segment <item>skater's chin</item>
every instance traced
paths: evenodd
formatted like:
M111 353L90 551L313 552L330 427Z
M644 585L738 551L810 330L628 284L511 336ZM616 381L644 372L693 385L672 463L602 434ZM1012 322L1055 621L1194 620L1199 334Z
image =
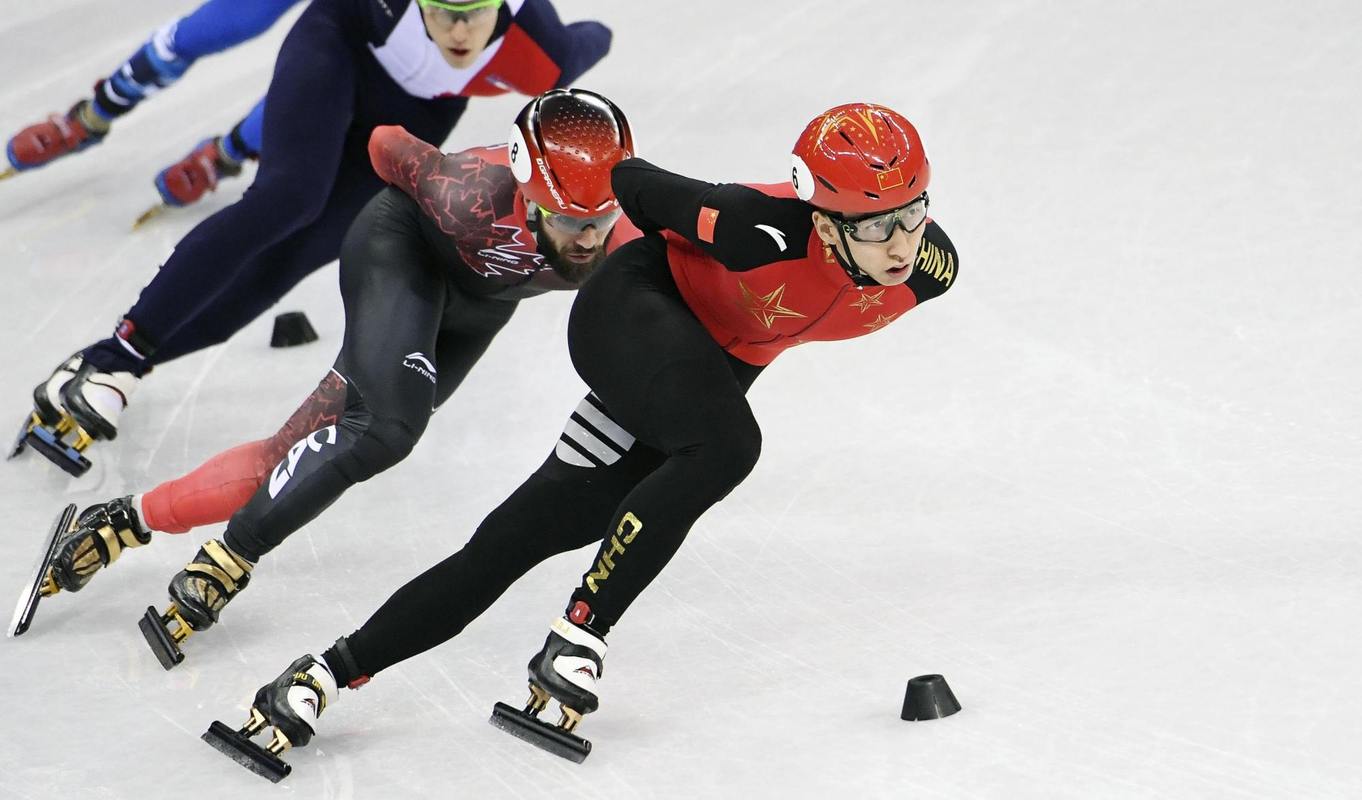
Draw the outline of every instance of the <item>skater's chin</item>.
M450 66L461 69L466 68L472 65L476 58L477 54L472 48L462 47L444 47L442 52L446 61Z

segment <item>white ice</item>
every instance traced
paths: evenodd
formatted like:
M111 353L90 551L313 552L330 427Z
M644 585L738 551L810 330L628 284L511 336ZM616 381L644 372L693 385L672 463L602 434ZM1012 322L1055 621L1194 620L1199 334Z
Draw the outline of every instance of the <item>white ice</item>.
M566 19L601 18L616 31L612 55L582 82L618 100L656 164L711 180L781 181L795 133L820 109L856 98L888 103L918 122L933 162L932 213L959 246L958 285L885 331L859 341L804 346L777 361L750 394L766 441L756 473L698 524L675 560L612 634L601 711L582 725L596 751L579 767L513 740L485 723L494 701L522 702L525 666L588 561L585 550L542 565L457 640L387 671L328 710L316 745L288 754L295 772L275 789L197 741L214 718L238 725L254 689L294 659L354 630L399 585L459 547L476 524L542 460L582 391L563 346L569 295L529 300L405 463L354 490L265 561L219 627L186 643L187 662L164 673L134 625L215 526L131 552L82 593L44 602L30 634L0 644L0 797L490 797L1353 798L1362 796L1362 589L1359 585L1362 269L1362 8L1352 2L779 2L560 2ZM244 180L135 234L128 225L154 197L150 177L205 135L225 131L266 85L284 22L262 40L199 64L182 83L133 113L99 149L0 185L2 402L17 427L33 385L70 351L108 333L181 234L244 190ZM333 266L307 280L274 310L306 310L323 339L292 351L269 350L267 316L223 346L159 368L136 395L119 440L92 448L93 471L75 480L33 455L1 465L0 602L20 592L44 530L60 507L147 489L231 445L272 432L328 367L342 332ZM0 133L65 108L190 0L6 2L0 25ZM947 720L912 723L897 718L907 679L942 672L965 707ZM500 141L520 99L475 100L446 149Z

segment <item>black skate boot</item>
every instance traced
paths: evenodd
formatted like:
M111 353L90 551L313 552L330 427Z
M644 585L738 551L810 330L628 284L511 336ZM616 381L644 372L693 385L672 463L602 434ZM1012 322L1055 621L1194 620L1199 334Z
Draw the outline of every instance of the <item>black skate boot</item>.
M290 773L291 767L279 757L290 747L307 745L316 732L316 720L329 704L336 701L338 694L335 678L322 660L307 654L294 662L275 680L261 688L256 694L246 723L236 731L216 720L201 738L216 749L248 769L277 783ZM274 729L269 745L262 747L250 740L268 725Z
M70 518L64 523L60 521L54 528L32 586L32 604L23 620L17 611L9 635L19 636L27 630L38 601L62 591L75 592L83 588L100 569L116 561L124 549L143 546L151 540L151 532L143 527L132 504L132 498L128 496L88 507L78 518L74 515L75 505L70 506Z
M590 753L591 743L573 733L583 716L596 710L600 704L594 687L603 670L603 661L607 648L603 638L584 624L573 623L567 616L556 619L541 651L528 664L530 697L523 711L519 711L504 703L496 703L490 723L494 726L550 752L579 763ZM536 718L551 698L559 702L561 717L557 725L550 725ZM577 602L571 615L578 618L577 607L585 608L585 603ZM589 618L588 608L580 617Z
M194 633L205 630L217 622L221 609L248 584L253 565L218 541L210 539L202 546L193 560L169 584L169 593L173 602L162 615L150 606L139 624L145 638L165 669L171 669L185 658L178 644Z
M60 392L76 375L82 364L81 355L75 354L60 364L47 379L34 388L33 395L33 407L7 457L13 458L30 446L68 473L79 478L89 469L90 463L82 453L95 438L82 430L65 408Z
M91 439L116 439L118 432L118 420L141 379L129 372L101 372L91 364L81 362L73 377L60 388L60 395L63 406L82 432Z
M83 588L101 568L108 566L118 559L124 549L143 546L150 542L152 533L144 528L133 506L131 495L87 507L78 518L75 529L59 541L51 566L49 578L55 588L46 594L53 594L60 590L75 592Z

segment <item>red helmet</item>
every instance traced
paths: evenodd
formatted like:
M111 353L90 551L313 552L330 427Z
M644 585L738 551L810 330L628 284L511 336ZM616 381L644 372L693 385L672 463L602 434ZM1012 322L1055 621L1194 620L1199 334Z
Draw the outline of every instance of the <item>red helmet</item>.
M808 124L793 148L792 183L799 198L819 208L845 215L856 215L893 209L911 202L927 189L930 178L930 167L918 132L906 118L891 109L868 103L850 103L829 109Z
M525 197L548 211L574 216L594 216L614 210L619 205L611 187L611 170L616 163L633 156L633 141L629 123L620 109L609 100L593 92L577 89L554 89L535 98L518 115L509 137L509 157L511 169Z

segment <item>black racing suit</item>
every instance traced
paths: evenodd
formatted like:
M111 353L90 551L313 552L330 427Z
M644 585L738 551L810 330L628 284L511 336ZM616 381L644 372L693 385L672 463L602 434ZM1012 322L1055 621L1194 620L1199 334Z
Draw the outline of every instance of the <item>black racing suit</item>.
M594 391L577 406L552 454L529 479L483 521L465 547L401 588L359 629L324 653L340 684L353 683L455 636L530 568L553 555L595 543L598 551L569 604L588 603L591 628L603 636L677 551L694 521L744 479L758 459L762 435L744 395L764 367L736 358L728 349L746 346L740 340L721 346L679 289L674 273L678 247L691 247L689 259L711 259L700 268L753 275L769 267L822 271L811 292L830 303L821 313L798 314L799 333L812 338L850 338L879 328L888 315L856 316L873 305L862 292L885 303L882 287L860 286L834 261L818 264L808 205L735 184L714 185L682 178L633 159L614 168L615 190L628 217L648 235L616 249L576 297L568 329L573 364ZM919 252L917 271L906 284L887 290L911 294L898 302L904 308L941 293L954 279L955 250L941 230L931 222ZM752 306L759 336L776 335L771 308L790 309L768 303ZM722 221L715 231L696 232L697 211L715 210ZM753 223L775 223L782 232L798 231L803 238L774 239L759 229L752 235ZM948 278L929 270L927 254L952 264ZM825 333L829 321L841 327Z

